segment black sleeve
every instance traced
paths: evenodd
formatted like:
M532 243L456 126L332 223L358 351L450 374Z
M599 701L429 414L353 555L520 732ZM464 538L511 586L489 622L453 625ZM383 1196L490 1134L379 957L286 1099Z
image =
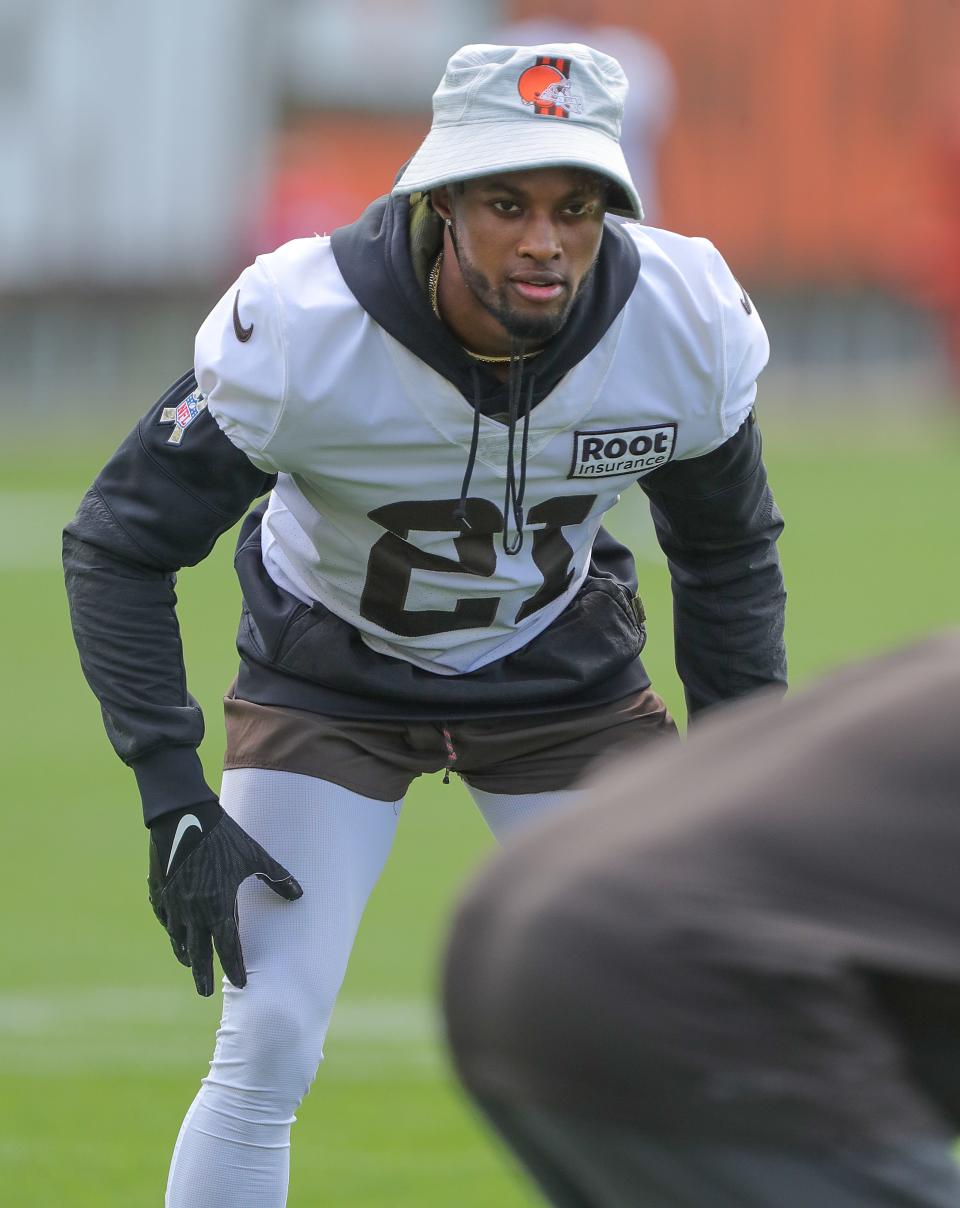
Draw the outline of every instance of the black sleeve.
M786 685L786 654L783 640L785 593L776 543L784 524L768 486L758 425L752 414L735 435L714 451L702 457L667 464L639 481L648 496L659 541L668 560L673 588L676 660L691 717L714 704L737 698L765 685Z
M63 559L73 629L84 674L100 702L107 733L117 753L136 773L147 822L161 813L211 798L196 750L204 734L199 704L188 694L175 603L176 570L204 559L218 538L245 513L253 499L271 488L275 480L256 468L222 433L205 409L182 430L180 443L170 442L175 426L163 413L196 391L196 379L191 371L177 381L139 423L96 478L64 532Z

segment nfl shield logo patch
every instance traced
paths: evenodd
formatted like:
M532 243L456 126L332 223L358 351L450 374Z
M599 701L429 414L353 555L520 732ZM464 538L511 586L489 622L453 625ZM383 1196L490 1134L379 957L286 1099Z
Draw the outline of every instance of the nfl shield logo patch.
M167 443L178 445L182 440L187 427L206 409L206 401L202 392L196 391L183 400L175 407L164 407L159 422L160 424L173 424L173 429L168 439Z

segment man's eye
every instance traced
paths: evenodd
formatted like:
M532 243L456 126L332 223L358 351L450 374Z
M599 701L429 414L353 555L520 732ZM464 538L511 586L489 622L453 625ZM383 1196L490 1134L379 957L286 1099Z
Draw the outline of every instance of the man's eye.
M597 207L595 202L582 202L578 201L572 203L566 207L566 212L574 216L584 216L594 213Z
M502 213L513 213L518 212L519 208L516 202L509 200L497 200L492 203L495 209Z

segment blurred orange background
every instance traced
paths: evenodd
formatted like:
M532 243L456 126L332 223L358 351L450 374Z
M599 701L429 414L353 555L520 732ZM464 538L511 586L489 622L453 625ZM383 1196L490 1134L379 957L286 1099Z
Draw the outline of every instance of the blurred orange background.
M590 21L636 29L662 46L676 75L677 107L661 148L662 225L690 234L707 233L751 283L777 286L871 284L936 294L940 275L960 272L960 243L954 248L952 230L960 225L960 141L960 6L950 0L675 0L593 4ZM351 219L369 199L389 190L395 170L420 142L430 116L325 111L290 114L277 146L275 175L261 237L269 244L305 229L324 230ZM544 5L516 3L510 14L517 19L544 13Z

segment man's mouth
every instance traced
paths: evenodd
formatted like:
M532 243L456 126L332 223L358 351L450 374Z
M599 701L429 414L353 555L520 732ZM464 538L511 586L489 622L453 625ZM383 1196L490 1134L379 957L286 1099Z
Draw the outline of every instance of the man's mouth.
M524 299L535 302L552 302L563 294L566 288L565 280L558 274L548 272L516 274L510 278L510 284Z

